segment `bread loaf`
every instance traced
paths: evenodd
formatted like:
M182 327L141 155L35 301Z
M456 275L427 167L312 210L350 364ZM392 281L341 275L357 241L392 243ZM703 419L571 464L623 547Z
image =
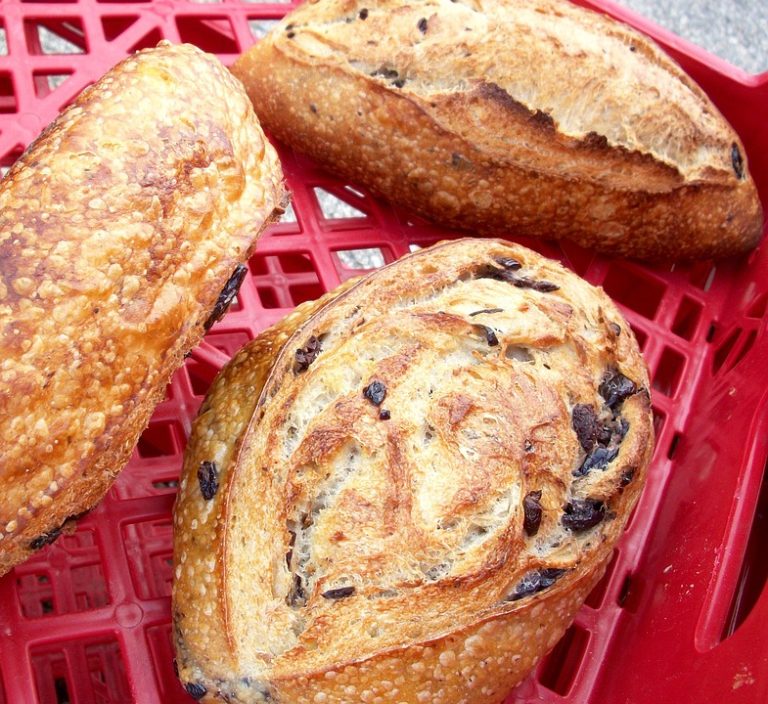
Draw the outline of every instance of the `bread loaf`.
M275 151L266 141L242 87L216 59L191 46L164 44L124 60L85 92L50 125L13 166L0 186L0 574L58 536L63 524L98 502L128 459L157 402L161 401L172 373L232 299L244 272L243 266L265 224L279 211L282 199L282 175Z
M521 246L490 239L466 239L419 251L302 307L242 349L217 377L196 419L186 451L174 519L173 629L179 674L190 695L203 701L353 704L378 701L483 704L499 703L561 636L604 569L643 484L654 444L647 372L631 329L605 294L562 267Z
M740 253L754 246L762 232L762 211L740 139L700 88L650 40L620 23L562 0L374 0L321 0L299 6L233 65L233 72L243 81L264 126L280 139L308 154L345 178L444 225L470 229L475 234L521 235L565 239L609 253L649 259L712 257Z

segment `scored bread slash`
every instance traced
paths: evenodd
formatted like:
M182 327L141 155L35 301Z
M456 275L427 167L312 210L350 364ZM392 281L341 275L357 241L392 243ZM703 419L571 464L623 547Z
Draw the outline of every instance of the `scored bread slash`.
M762 208L740 138L700 87L653 41L618 21L563 0L522 0L475 3L446 0L383 0L369 5L363 0L322 0L301 4L234 63L231 71L243 81L262 122L274 137L317 160L327 169L441 225L464 228L474 234L568 239L598 251L647 259L715 258L748 251L757 244L763 229Z
M189 435L174 516L173 638L182 684L205 690L206 701L338 704L382 700L476 704L498 704L559 639L602 574L642 488L654 446L648 374L632 331L604 292L529 249L498 240L465 239L424 248L302 306L241 349L214 382ZM215 461L218 490L209 497L203 489L200 469ZM550 282L548 287L514 286L517 280ZM489 316L494 329L477 323L479 313Z
M33 142L0 183L0 536L0 575L54 539L101 499L127 461L173 373L211 325L226 312L245 276L245 264L265 226L280 214L284 197L281 169L275 151L267 141L241 85L216 58L192 46L163 43L123 60L85 91Z

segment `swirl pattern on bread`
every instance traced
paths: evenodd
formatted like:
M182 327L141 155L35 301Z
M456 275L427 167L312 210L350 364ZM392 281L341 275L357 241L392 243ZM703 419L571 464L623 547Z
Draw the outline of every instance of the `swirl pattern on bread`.
M605 294L557 264L525 248L498 240L466 239L421 250L303 306L241 350L218 377L200 411L188 445L175 513L174 636L181 679L208 700L300 702L373 702L397 688L397 702L498 702L558 640L603 570L643 485L654 442L647 372L631 329ZM210 492L210 467L215 467L217 490Z

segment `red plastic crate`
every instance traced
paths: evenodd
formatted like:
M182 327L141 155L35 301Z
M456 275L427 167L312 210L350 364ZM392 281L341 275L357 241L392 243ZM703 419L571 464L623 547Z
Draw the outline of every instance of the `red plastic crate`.
M573 245L523 241L544 254L557 258L593 283L601 285L618 302L637 333L652 373L658 443L648 484L607 572L563 639L508 701L585 704L718 701L728 704L750 704L768 699L768 559L768 330L768 245L739 260L653 267L595 256ZM375 249L384 263L452 234L370 197L361 189L334 180L307 160L280 147L296 216L272 227L260 243L234 307L175 376L126 469L101 505L81 522L75 535L65 536L0 581L0 703L190 703L173 674L170 639L171 511L185 439L201 399L217 370L237 348L300 302L317 296L355 273L343 251ZM258 4L227 0L214 4L164 0L138 2L74 0L51 3L5 0L0 6L0 27L7 37L8 54L0 57L0 166L8 167L47 123L85 87L126 54L165 39L193 42L230 62L294 3ZM655 37L707 91L741 135L764 203L768 203L768 74L752 77L606 0L581 3L614 15ZM317 197L319 188L351 207L336 210L343 217L327 218ZM66 54L46 55L46 31L65 39Z

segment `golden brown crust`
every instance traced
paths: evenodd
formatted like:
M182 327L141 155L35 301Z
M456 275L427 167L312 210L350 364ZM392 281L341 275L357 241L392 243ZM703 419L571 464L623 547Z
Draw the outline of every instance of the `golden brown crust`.
M275 701L293 704L313 704L318 701L328 704L386 701L388 697L397 697L396 701L417 704L448 704L463 702L467 704L497 704L506 700L509 693L533 668L542 655L550 651L562 636L564 622L569 623L603 573L605 564L595 565L595 570L572 584L567 594L545 596L524 615L514 612L470 624L436 640L377 654L363 662L347 664L303 676L280 679L270 691Z
M199 341L219 295L238 264L246 260L264 226L282 204L282 176L274 149L267 143L240 83L214 58L189 45L162 44L123 61L84 93L29 147L0 184L0 476L0 574L5 572L54 535L67 518L91 508L105 493L129 456L174 371L183 361L184 354Z
M723 256L751 249L762 234L762 211L740 140L702 90L648 38L605 17L556 0L474 2L382 0L370 3L347 0L322 0L300 6L234 64L232 70L242 80L264 124L279 138L314 157L334 171L439 222L488 234L504 233L570 239L602 251L643 258L685 258Z
M344 703L375 700L397 689L398 702L499 702L561 635L604 568L642 486L654 443L647 372L630 329L604 293L529 249L496 240L462 240L419 251L304 308L243 348L217 379L189 438L175 514L174 635L181 679L210 700ZM215 467L216 490L210 495L210 465Z

